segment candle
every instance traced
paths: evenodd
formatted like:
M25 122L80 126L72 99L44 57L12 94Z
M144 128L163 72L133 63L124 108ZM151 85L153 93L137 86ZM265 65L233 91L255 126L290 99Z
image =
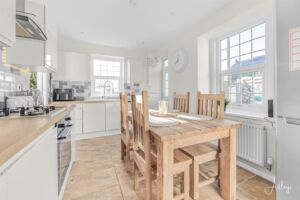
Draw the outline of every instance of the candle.
M159 104L159 113L163 115L166 115L168 112L168 102L166 101L160 101Z

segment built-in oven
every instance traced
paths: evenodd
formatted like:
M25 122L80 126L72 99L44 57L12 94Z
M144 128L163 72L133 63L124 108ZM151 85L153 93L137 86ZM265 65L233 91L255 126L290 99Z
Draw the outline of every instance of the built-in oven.
M71 117L67 116L61 120L57 123L57 133L58 153L58 158L57 156L58 162L58 192L60 193L61 190L68 170L70 166L71 160L71 134L72 124Z

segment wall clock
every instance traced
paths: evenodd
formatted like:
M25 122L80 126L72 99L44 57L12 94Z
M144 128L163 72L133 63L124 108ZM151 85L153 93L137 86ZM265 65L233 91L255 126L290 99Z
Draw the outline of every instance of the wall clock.
M173 53L172 60L172 65L173 69L177 72L183 71L186 67L188 64L188 53L186 49L182 48L177 50Z

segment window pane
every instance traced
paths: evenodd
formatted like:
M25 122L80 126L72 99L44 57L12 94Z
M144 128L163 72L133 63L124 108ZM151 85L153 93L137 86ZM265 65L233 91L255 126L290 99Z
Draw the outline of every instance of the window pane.
M259 72L254 72L253 77L253 92L256 93L263 93L263 77L262 72L258 71Z
M254 95L253 102L255 104L263 104L263 94L254 94L253 97Z
M246 73L242 74L242 104L251 104L252 100L253 88L253 79L252 77L253 73L249 72L251 73Z
M228 76L224 76L223 79L223 90L227 96L227 97L231 98L229 97L230 91L229 92L230 83L230 77Z
M231 37L230 38L230 45L231 47L239 44L239 35L238 34Z
M252 64L251 55L252 54L247 54L240 57L240 66L242 67L246 67L251 65Z
M251 53L251 42L248 42L241 45L241 55L247 54Z
M265 48L265 37L261 38L258 39L254 40L253 41L253 51L255 51L264 50Z
M225 61L222 61L221 65L221 69L222 71L226 71L228 68L228 60L223 60Z
M239 46L235 46L235 47L230 48L230 58L236 57L239 56Z
M230 65L231 69L235 69L239 67L239 57L234 58L230 59Z
M241 79L240 75L235 74L231 76L231 91L229 92L234 93L240 93L241 91Z
M241 43L243 43L247 41L250 41L251 39L251 30L249 30L242 32L240 35Z
M228 41L229 40L225 39L221 41L221 49L226 49L227 47Z
M227 50L223 50L221 53L221 59L223 60L227 59Z
M265 24L261 24L261 25L254 27L252 30L253 39L260 37L265 36Z
M261 64L265 63L266 55L265 57L265 52L264 50L262 51L258 51L260 52L253 53L253 64Z

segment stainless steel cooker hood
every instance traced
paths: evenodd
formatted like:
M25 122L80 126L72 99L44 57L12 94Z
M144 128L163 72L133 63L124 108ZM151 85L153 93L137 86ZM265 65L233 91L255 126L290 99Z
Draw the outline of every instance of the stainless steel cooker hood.
M16 5L17 12L16 17L16 36L18 37L36 40L44 41L48 40L43 30L36 20L35 21L36 16L33 14L26 12L26 1L24 0L17 0Z

